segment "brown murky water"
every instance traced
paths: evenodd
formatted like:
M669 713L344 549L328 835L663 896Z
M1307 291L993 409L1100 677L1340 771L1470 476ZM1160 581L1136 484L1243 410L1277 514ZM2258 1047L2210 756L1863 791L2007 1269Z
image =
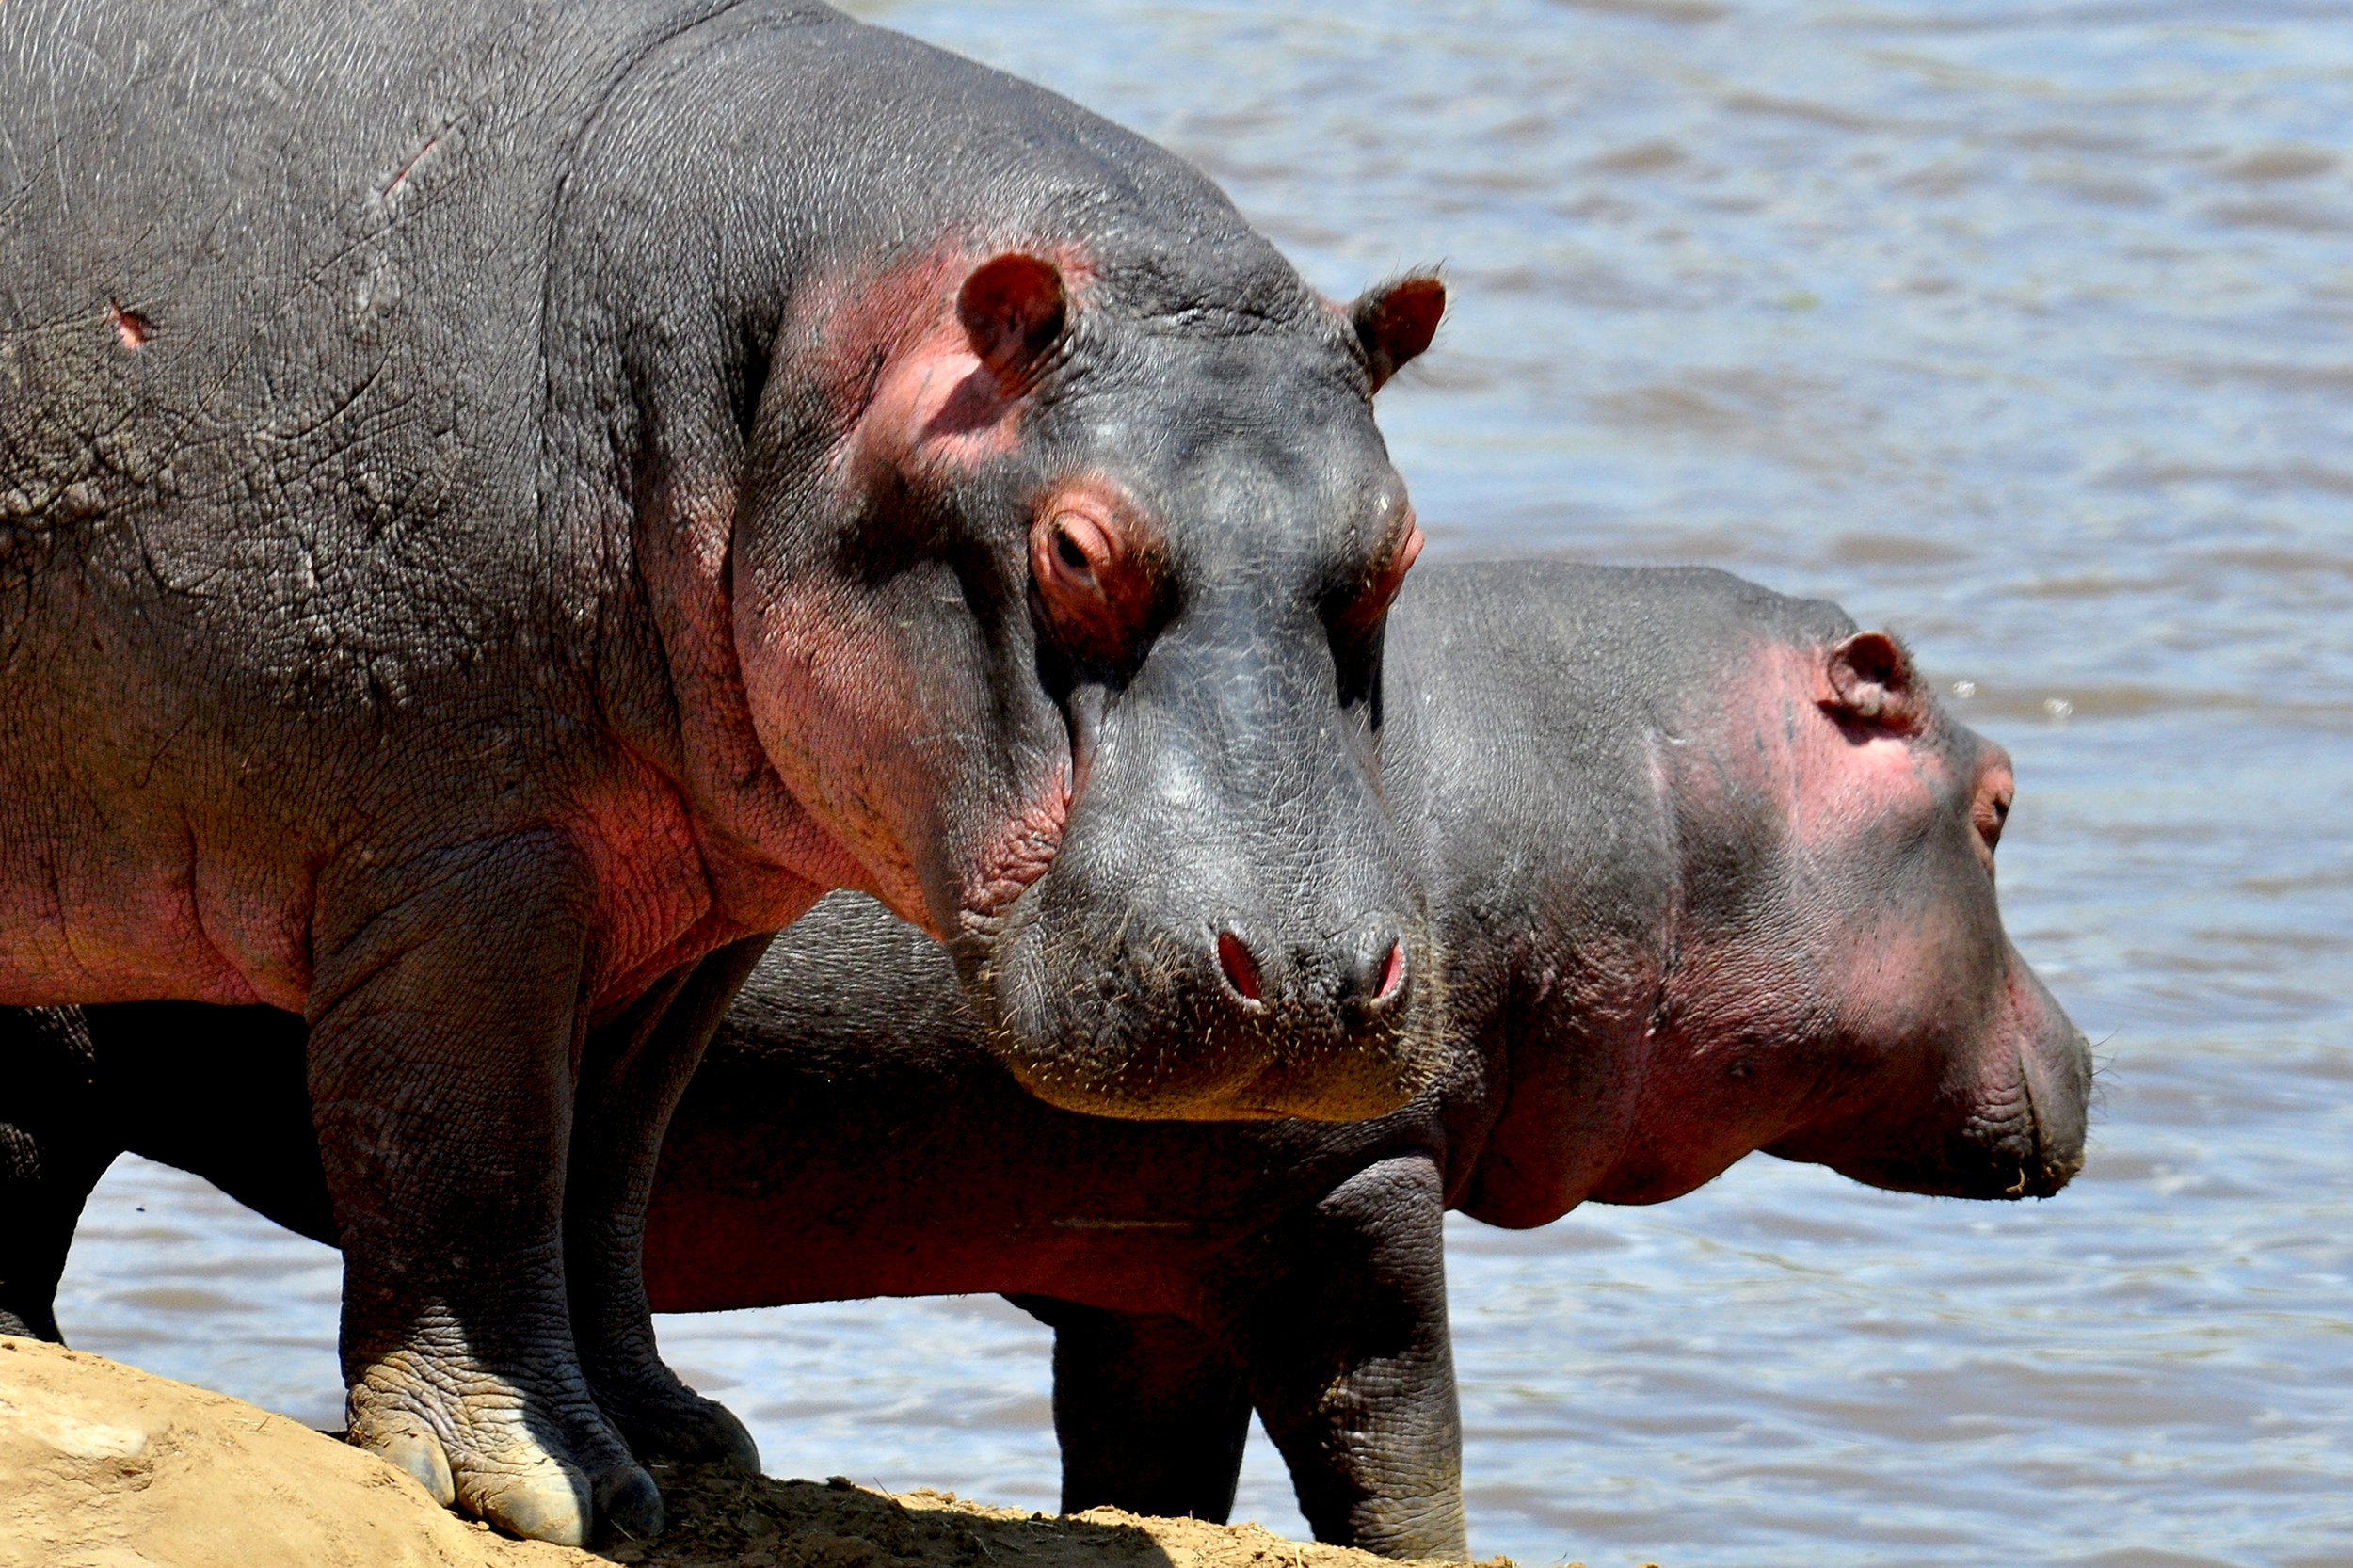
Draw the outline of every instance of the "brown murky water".
M2342 3L1806 3L1802 0L1374 0L1288 7L1030 3L861 5L861 13L1046 82L1195 157L1333 294L1404 264L1445 260L1459 300L1436 354L1385 397L1386 428L1439 549L1719 564L1904 631L1972 719L2015 751L2023 792L2002 852L2013 934L2103 1052L2106 1095L2086 1176L2052 1204L1999 1208L1892 1196L1760 1158L1668 1208L1583 1210L1538 1233L1450 1232L1474 1547L1540 1564L2333 1564L2353 1559L2353 18ZM993 1300L829 1306L664 1321L673 1358L753 1421L772 1466L1050 1506L1055 1487L1044 1333ZM124 1168L96 1198L62 1309L80 1344L325 1421L335 1416L332 1263L171 1173ZM1280 1465L1257 1443L1239 1513L1297 1530Z

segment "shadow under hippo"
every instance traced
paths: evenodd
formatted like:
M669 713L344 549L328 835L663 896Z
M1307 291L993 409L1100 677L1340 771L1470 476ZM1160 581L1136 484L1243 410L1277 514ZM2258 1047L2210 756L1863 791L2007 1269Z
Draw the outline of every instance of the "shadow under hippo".
M1449 1208L1506 1227L1543 1225L1581 1202L1652 1203L1692 1190L1756 1148L1899 1190L1980 1199L2051 1195L2080 1168L2091 1071L2087 1044L2003 935L1993 858L2013 790L2008 756L1941 711L1900 646L1823 602L1788 599L1712 570L1634 570L1527 563L1425 567L1391 614L1383 769L1392 810L1422 847L1449 1013L1449 1051L1438 1080L1404 1111L1358 1124L1136 1122L1071 1114L1031 1097L992 1056L939 951L863 897L837 894L776 942L737 999L667 1132L645 1248L653 1307L679 1312L878 1295L1002 1291L1051 1325L1064 1506L1225 1518L1254 1408L1280 1448L1318 1538L1401 1557L1465 1556L1457 1404L1448 1332L1441 1219ZM42 1328L73 1216L108 1160L124 1147L205 1176L282 1224L332 1239L301 1086L299 1023L271 1014L126 1005L40 1021L89 1108L78 1127L17 1134L46 1163L0 1194L0 1214L21 1215L0 1257L0 1306ZM194 1038L224 1032L274 1035L275 1077L223 1082Z

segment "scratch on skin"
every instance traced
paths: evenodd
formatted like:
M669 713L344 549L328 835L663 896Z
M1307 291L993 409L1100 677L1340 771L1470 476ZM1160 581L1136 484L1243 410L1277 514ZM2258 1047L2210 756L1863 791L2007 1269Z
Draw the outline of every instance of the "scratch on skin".
M419 164L438 148L441 136L438 133L426 140L399 169L382 190L381 199L388 201L404 185Z
M1051 1224L1058 1229L1091 1231L1156 1230L1170 1231L1194 1228L1196 1221L1151 1221L1077 1217L1066 1217L1054 1220Z

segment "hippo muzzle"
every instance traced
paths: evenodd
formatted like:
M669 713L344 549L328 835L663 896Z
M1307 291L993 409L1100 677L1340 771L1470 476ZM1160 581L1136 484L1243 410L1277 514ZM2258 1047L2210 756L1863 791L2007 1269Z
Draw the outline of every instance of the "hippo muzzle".
M1241 617L1212 614L1170 632L1138 680L1087 723L1088 777L1051 870L1018 901L979 964L1001 1028L1034 1046L1005 1060L1030 1091L1066 1109L1136 1117L1355 1119L1393 1112L1427 1085L1440 1057L1438 977L1421 886L1380 792L1368 719L1330 703L1334 676L1320 628L1294 639L1240 636Z
M2083 1167L2093 1073L2089 1043L2014 950L2009 950L2002 1002L1988 1029L1948 1050L1945 1088L1933 1096L1926 1114L1860 1138L1853 1128L1817 1129L1769 1147L1778 1156L1828 1164L1848 1176L1888 1190L1974 1199L2044 1198L2059 1192Z

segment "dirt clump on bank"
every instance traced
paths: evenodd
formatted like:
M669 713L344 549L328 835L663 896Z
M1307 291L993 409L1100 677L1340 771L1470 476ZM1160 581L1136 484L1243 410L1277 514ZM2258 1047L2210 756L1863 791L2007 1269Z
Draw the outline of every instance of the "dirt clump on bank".
M608 1543L590 1552L509 1539L439 1507L409 1477L373 1456L242 1401L56 1346L0 1336L0 1568L1394 1568L1365 1551L1286 1540L1254 1526L1143 1518L1106 1509L1063 1518L990 1507L927 1491L893 1496L836 1478L828 1481L782 1480L715 1468L657 1466L671 1528L655 1541Z
M439 1507L414 1480L384 1462L284 1417L216 1393L153 1376L103 1358L27 1339L0 1336L0 1568L574 1568L584 1554L488 1535Z

